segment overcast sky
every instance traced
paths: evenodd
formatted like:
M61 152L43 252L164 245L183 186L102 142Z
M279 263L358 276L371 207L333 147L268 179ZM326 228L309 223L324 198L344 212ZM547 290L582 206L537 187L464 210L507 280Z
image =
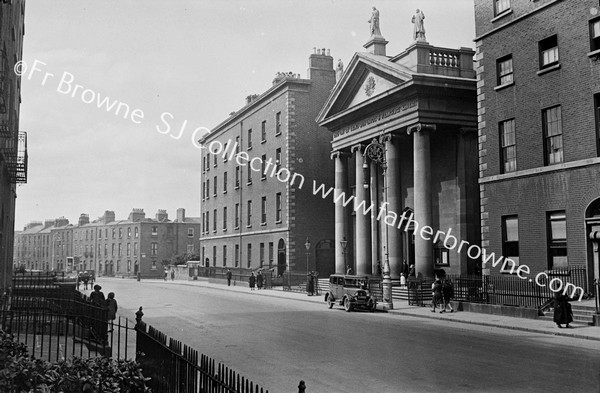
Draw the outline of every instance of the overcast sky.
M382 35L388 40L387 53L394 56L412 43L412 16L417 8L424 10L427 41L433 45L453 48L474 46L473 0L404 0L382 1L344 0L259 0L251 1L205 0L137 1L39 0L27 2L24 45L20 129L28 132L28 183L17 188L16 230L20 230L26 223L64 216L75 224L81 213L89 213L91 220L101 216L105 210L114 210L118 219L125 219L133 207L145 209L147 217L153 217L158 209L166 209L172 219L178 207L185 207L187 216L198 216L200 200L200 169L199 150L192 143L193 130L200 127L211 129L244 104L246 95L267 91L277 71L300 73L305 78L312 47L330 49L333 57L348 64L354 52L361 51L370 37L368 20L373 5L379 9ZM97 100L106 98L116 106L98 108ZM115 114L118 103L128 104L130 111L126 118L124 105ZM170 124L170 132L161 120L161 116Z

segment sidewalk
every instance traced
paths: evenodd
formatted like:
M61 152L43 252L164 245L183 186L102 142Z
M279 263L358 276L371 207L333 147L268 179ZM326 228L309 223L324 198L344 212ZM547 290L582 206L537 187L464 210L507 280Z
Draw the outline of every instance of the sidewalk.
M600 327L572 323L570 329L564 328L560 329L552 321L541 319L528 319L469 312L439 313L439 311L432 313L429 307L410 306L404 301L395 301L393 310L389 310L388 313L398 315L447 321L458 323L471 324L516 330L583 339L600 341ZM218 283L211 283L206 279L200 278L196 281L170 280L166 282L161 280L141 280L145 283L165 283L175 285L199 286L223 290L247 293L254 296L269 296L316 303L326 307L324 300L324 291L321 295L309 296L303 293L284 291L280 289L267 289L250 291L247 282L232 282L231 286ZM102 281L108 279L103 277Z

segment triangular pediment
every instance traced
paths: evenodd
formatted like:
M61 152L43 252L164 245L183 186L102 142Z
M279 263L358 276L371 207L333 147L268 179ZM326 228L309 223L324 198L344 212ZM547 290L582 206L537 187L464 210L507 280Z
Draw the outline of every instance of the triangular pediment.
M412 78L412 73L408 68L390 61L388 57L374 55L366 53L356 53L327 100L317 119L318 123L339 113L358 106L370 100L376 100L380 96L396 88Z

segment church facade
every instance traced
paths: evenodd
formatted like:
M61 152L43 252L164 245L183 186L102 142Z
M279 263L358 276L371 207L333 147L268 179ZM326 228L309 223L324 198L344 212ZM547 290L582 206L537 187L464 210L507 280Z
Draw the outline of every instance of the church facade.
M467 248L457 251L461 241L476 245L480 244L476 83L473 61L474 51L469 48L453 49L434 47L425 40L422 13L418 12L412 19L415 24L414 43L400 54L391 57L386 54L386 40L380 35L378 19L375 30L372 21L371 38L365 46L367 52L355 53L316 120L332 134L331 158L335 163L335 271L340 274L350 268L358 274L374 274L389 267L392 279L396 279L413 265L416 273L431 278L437 269L443 268L447 273L468 274L478 273L478 259L467 256Z

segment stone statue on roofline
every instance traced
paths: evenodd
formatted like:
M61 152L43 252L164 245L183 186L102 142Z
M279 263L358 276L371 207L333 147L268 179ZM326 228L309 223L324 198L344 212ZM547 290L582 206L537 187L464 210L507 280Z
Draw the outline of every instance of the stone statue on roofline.
M379 11L373 5L373 9L371 17L368 21L370 24L370 30L371 36L381 36L380 26L379 21Z
M344 70L343 69L344 66L342 60L340 59L338 59L338 61L336 69L336 81L338 81L340 80Z
M414 28L413 39L416 41L426 41L424 22L425 17L423 12L421 10L417 9L415 14L412 18L412 23L414 24Z

